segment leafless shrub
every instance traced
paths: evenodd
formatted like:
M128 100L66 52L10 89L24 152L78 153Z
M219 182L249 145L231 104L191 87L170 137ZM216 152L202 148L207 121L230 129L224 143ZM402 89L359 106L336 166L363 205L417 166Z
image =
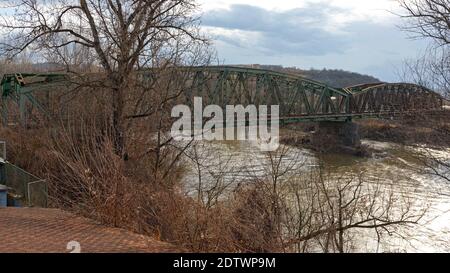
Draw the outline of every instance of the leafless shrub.
M383 233L395 233L398 227L417 224L423 216L426 211L413 211L410 198L395 193L393 189L381 184L367 181L363 175L350 175L346 177L334 177L319 169L314 168L307 171L301 168L302 164L297 160L289 167L280 163L289 151L285 149L280 155L272 154L268 156L272 166L267 179L255 184L250 184L244 195L244 205L236 211L242 216L235 218L240 219L240 223L246 223L247 230L242 229L248 237L241 235L237 238L245 238L243 246L252 247L246 251L272 251L305 252L317 251L330 252L343 252L352 251L354 242L353 237L358 230L372 230L381 238Z

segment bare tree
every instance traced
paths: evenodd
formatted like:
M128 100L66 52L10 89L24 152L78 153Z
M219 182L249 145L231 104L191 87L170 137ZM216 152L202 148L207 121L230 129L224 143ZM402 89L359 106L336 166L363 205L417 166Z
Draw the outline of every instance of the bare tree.
M235 190L235 206L233 216L234 240L238 251L261 252L349 252L356 243L354 236L366 231L374 235L373 239L383 244L384 234L395 235L401 238L408 237L399 228L417 225L427 210L414 210L413 202L398 189L389 186L390 181L372 181L362 173L349 173L337 175L325 166L319 167L312 167L288 147L282 147L279 151L267 154L264 167L264 174L249 181Z
M426 168L422 172L438 177L442 179L448 183L450 183L450 163L449 159L442 156L439 156L434 152L430 149L423 149L416 152L416 156L423 164Z
M425 52L425 53L416 58L405 60L403 65L399 70L398 75L401 80L407 82L411 82L423 86L440 93L445 97L450 98L450 55L449 48L445 47L440 48L430 47Z
M448 45L450 45L450 2L447 0L397 0L404 11L400 16L406 21L402 28L406 31L414 34L416 38L419 37L430 39L433 43L426 51L424 55L415 60L410 60L405 63L405 70L403 74L409 80L437 90L447 96L449 95L450 71L450 58Z
M125 121L126 95L130 91L133 73L138 69L149 67L159 67L163 65L175 64L181 54L186 52L187 45L198 42L204 42L198 31L198 19L195 14L197 7L195 0L158 0L154 1L116 0L101 1L87 0L56 0L48 1L26 0L10 0L5 3L0 25L3 31L1 46L1 51L13 57L27 50L52 52L59 56L64 56L66 51L76 47L86 49L95 56L96 62L105 76L104 85L111 91L112 101L112 125L114 133L114 146L117 154L124 156Z
M450 53L449 49L450 41L450 2L447 0L398 0L405 12L402 16L406 21L404 30L417 34L422 37L431 39L438 47L432 45L427 50L425 54L416 60L410 60L405 62L404 70L401 76L404 80L417 83L439 91L449 99L450 93ZM432 173L446 180L450 179L449 176L448 160L436 157L432 151L428 149L424 149L417 154L425 166ZM437 136L435 142L440 142L440 138L447 142L446 137L448 133L447 113L442 113L444 120L436 125L442 132L442 136ZM442 145L445 149L449 145Z
M398 0L401 7L405 10L406 14L402 15L403 18L408 19L408 24L403 28L406 30L427 38L431 38L441 45L450 45L450 4L448 0Z
M412 210L412 203L406 198L395 193L394 189L384 186L385 181L375 182L367 181L363 175L350 174L346 177L332 177L326 175L319 170L319 175L312 176L302 181L291 182L291 189L296 196L294 206L287 213L289 220L287 227L289 234L285 246L301 252L313 251L318 248L325 252L349 252L356 243L354 236L363 230L373 231L376 236L378 244L382 243L383 234L396 234L401 238L407 237L397 230L401 227L418 224L427 210L417 211Z

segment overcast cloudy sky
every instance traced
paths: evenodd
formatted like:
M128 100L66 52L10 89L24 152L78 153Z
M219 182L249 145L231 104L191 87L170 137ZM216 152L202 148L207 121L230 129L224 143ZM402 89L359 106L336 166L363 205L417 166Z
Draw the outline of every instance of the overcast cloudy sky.
M407 34L399 30L400 20L393 12L401 12L395 0L200 0L203 12L202 23L204 29L212 36L221 61L227 64L274 64L304 68L335 68L373 75L385 81L397 81L396 71L404 59L416 57L426 46L426 41L409 39Z

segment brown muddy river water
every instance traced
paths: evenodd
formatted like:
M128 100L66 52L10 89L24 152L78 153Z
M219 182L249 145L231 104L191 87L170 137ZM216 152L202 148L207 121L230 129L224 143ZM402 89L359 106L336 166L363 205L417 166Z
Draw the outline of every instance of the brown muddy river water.
M391 235L386 235L378 245L375 232L368 230L357 230L354 235L356 239L351 251L360 252L450 252L450 185L440 178L426 173L424 168L412 154L417 148L409 147L391 143L364 140L363 144L375 150L372 156L364 158L338 154L321 156L320 162L315 153L309 150L291 147L282 160L282 165L288 165L295 170L297 175L301 169L306 171L321 162L336 177L342 177L348 175L363 174L367 183L375 183L381 186L381 190L392 191L411 201L412 210L420 211L426 209L425 215L418 224L410 227L400 227L398 233L403 236ZM266 154L260 151L256 143L246 142L203 142L189 153L196 155L200 164L192 166L186 177L187 183L186 190L188 194L195 194L199 187L206 190L216 183L217 177L221 177L223 187L232 189L234 184L256 177L264 177L270 168ZM450 161L450 149L445 150L430 150L435 155ZM199 170L202 174L201 182L198 175Z

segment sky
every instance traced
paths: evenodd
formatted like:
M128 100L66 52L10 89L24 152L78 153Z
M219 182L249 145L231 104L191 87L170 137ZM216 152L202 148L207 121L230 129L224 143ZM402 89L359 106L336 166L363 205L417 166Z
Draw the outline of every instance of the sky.
M299 67L304 69L315 68L341 69L375 76L383 81L398 82L398 71L405 59L418 57L426 47L427 41L411 38L411 34L403 32L400 28L402 21L398 16L402 11L395 0L200 0L202 15L202 28L212 39L221 64L267 64Z

